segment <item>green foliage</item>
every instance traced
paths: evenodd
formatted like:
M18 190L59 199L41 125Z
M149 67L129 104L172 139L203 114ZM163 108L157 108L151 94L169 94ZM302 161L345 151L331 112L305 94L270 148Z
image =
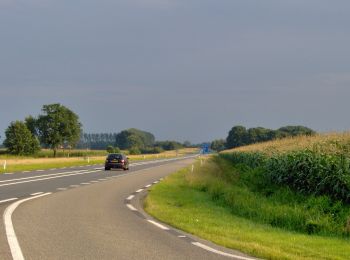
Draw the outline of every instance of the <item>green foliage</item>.
M235 215L276 227L308 234L315 234L344 236L348 236L346 229L347 220L350 214L350 207L344 204L340 201L333 200L330 196L324 195L320 196L316 195L303 194L290 188L285 185L281 186L266 178L266 173L264 169L260 167L256 168L240 165L235 165L226 158L219 156L210 161L210 163L216 165L208 171L201 169L200 174L196 173L195 181L190 182L192 187L209 194L212 200L219 204L230 208L231 212Z
M143 131L136 129L132 128L130 129L124 130L117 134L115 138L116 145L122 149L129 149L133 147L143 148L151 146L153 146L155 139L154 135L148 132Z
M20 121L15 121L17 122L12 122L5 132L6 138L4 144L7 148L10 153L18 155L29 155L37 153L40 149L39 143L36 137L35 138L27 127L26 124Z
M178 149L183 148L183 145L181 143L174 141L159 141L154 144L155 147L158 147L164 150L174 150Z
M141 152L139 148L137 147L133 147L129 149L129 154L132 155L137 155L141 154Z
M226 140L226 145L228 149L238 147L245 145L272 140L279 138L283 138L288 137L302 135L313 135L317 133L313 130L303 126L288 126L282 127L277 130L273 130L265 128L259 127L247 129L242 126L234 126L230 131Z
M217 140L212 141L210 148L215 151L219 152L224 150L226 149L226 145L225 140L221 139Z
M230 131L227 138L226 139L226 145L228 149L233 148L245 145L246 143L247 145L247 131L245 127L241 126L234 126Z
M81 132L81 124L79 121L79 117L75 113L64 106L59 104L51 104L49 105L44 105L42 109L44 114L40 115L37 120L37 126L39 135L41 142L49 147L54 150L54 154L56 154L57 149L61 146L67 145L73 148L79 140Z
M110 145L109 145L106 150L108 153L120 153L120 149L118 147L114 147Z

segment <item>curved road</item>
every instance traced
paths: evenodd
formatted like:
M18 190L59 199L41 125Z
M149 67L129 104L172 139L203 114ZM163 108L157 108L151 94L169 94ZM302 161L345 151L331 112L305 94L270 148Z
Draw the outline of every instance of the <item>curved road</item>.
M12 216L12 220L19 244L25 259L228 259L228 257L239 259L251 259L236 252L218 247L210 243L169 228L152 221L150 217L143 217L140 202L140 198L149 186L163 177L175 171L192 163L193 158L132 169L129 173L119 171L105 172L100 172L99 179L95 179L81 183L66 190L62 188L49 195L32 199L18 206ZM0 259L12 259L9 247L5 246L7 242L6 232L1 232L0 243ZM9 206L11 202L0 204L1 210ZM110 178L101 180L101 174ZM5 225L1 224L0 229L4 230Z

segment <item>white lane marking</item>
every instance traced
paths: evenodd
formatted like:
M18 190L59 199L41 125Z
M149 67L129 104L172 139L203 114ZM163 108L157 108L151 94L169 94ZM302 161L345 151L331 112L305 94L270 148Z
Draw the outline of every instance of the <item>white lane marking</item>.
M30 194L32 196L34 196L39 195L45 193L43 192L39 192Z
M22 171L22 173L27 173L31 171L29 171Z
M133 211L137 211L137 209L130 204L126 204L126 205L129 209Z
M3 200L2 201L1 199L0 204L3 203L15 200L19 199L17 198L11 198Z
M80 183L80 185L90 185L92 183Z
M12 174L14 173L5 173L3 174L8 175Z
M147 220L147 221L160 228L163 230L168 230L170 229L165 226L152 220Z
M24 180L39 178L50 176L55 176L65 174L76 173L85 171L89 171L87 170L78 170L80 171L75 171L65 172L50 174L41 175L28 177L25 177L13 179L0 181L0 183L8 182L12 182Z
M182 238L186 238L186 236L184 235L180 235L177 237Z
M29 180L18 182L2 184L1 183L0 187L3 186L7 186L19 184L25 183L34 182L45 180L54 179L59 178L72 176L85 174L90 173L99 172L97 171L86 171L78 173L63 175L58 176L43 178L39 179Z
M132 200L135 196L134 195L130 195L127 199L128 200Z
M100 181L106 181L108 179L103 178L101 179L97 179Z
M35 170L38 172L43 172L45 170Z
M49 169L52 170L56 170L58 168L51 168L53 169Z
M24 260L23 254L17 239L12 221L12 215L15 209L21 204L27 201L48 195L52 193L46 193L36 196L27 198L16 202L7 207L3 215L4 222L7 239L9 245L13 260Z
M159 181L154 181L153 184L155 184L159 183Z
M67 190L67 188L57 188L57 190L63 191Z
M152 186L151 184L147 185L144 187L148 188Z
M100 181L90 181L90 183L98 183Z
M192 244L203 249L211 252L217 254L228 257L233 258L244 260L253 260L254 258L247 257L231 254L220 251L210 247L198 242L192 242Z
M145 189L140 189L135 192L138 193L139 193L143 191Z
M70 185L70 187L75 188L75 187L79 187L81 185Z

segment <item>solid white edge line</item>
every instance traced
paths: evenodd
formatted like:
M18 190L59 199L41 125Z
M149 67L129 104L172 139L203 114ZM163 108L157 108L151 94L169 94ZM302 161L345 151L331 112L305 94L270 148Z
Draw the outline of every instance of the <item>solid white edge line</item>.
M2 201L1 199L0 204L3 203L15 200L19 199L17 198L11 198L3 200Z
M67 190L67 188L57 188L57 190L63 191Z
M133 211L137 211L137 209L130 204L126 204L126 205L129 209Z
M128 200L132 200L135 196L134 195L130 195L127 199Z
M152 220L146 220L149 222L161 229L164 230L168 230L170 229L165 226Z
M252 258L236 255L223 252L210 247L198 242L192 242L192 244L203 249L211 252L217 254L228 257L244 260L254 260L254 258Z
M90 185L92 183L80 183L80 185Z
M140 189L135 192L138 193L139 193L143 191L143 189Z
M15 209L21 204L27 201L48 195L52 193L46 193L36 196L27 198L13 203L5 209L3 216L4 223L7 239L10 249L13 260L24 260L23 254L18 241L14 228L12 221L12 215Z
M148 188L152 186L153 185L149 184L144 187Z
M32 196L34 196L39 195L45 193L43 192L39 192L30 194Z

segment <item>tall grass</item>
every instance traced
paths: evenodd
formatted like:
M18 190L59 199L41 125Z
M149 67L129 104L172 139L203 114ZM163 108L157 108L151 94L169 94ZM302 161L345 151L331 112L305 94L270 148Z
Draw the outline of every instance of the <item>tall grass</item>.
M310 234L320 234L330 236L337 236L346 237L350 235L349 230L350 207L344 204L340 201L334 201L329 196L306 195L293 190L286 186L279 186L266 177L265 171L261 168L251 168L245 164L238 165L234 165L226 159L220 157L212 158L212 162L198 173L190 174L186 177L191 187L209 194L214 201L219 204L230 208L234 215L246 218L261 223L289 230Z

